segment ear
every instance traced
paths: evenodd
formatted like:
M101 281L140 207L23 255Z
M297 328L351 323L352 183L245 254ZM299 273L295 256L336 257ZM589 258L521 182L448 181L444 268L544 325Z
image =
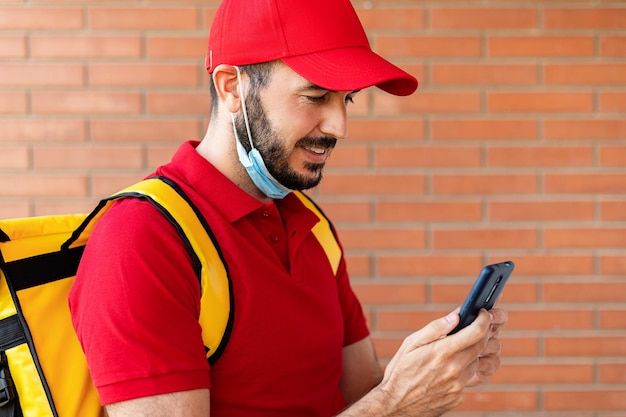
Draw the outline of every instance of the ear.
M225 64L219 64L214 70L212 74L213 80L220 103L220 107L224 107L229 113L235 113L239 111L241 107L241 102L240 91L238 86L239 82L237 75L237 71L234 66ZM241 74L241 78L243 78L244 74Z

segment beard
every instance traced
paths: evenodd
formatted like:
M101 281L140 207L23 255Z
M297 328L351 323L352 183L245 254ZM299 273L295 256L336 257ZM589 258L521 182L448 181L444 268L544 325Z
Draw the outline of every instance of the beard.
M256 91L251 90L246 98L246 106L252 142L260 153L269 172L280 184L292 190L305 190L317 186L321 180L324 163L315 163L305 162L304 169L313 175L306 176L298 172L289 165L289 153L283 141L278 136L274 130L258 95ZM295 147L317 147L332 149L336 144L337 138L325 136L316 138L306 136L296 142ZM240 141L248 153L251 149L244 118L240 112L235 117L235 128Z

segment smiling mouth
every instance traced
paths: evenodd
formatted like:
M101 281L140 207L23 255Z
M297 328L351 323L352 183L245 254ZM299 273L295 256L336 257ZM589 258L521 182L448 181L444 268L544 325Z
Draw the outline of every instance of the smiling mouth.
M309 146L305 146L304 149L305 149L316 154L321 155L325 154L328 148L324 147L317 147Z

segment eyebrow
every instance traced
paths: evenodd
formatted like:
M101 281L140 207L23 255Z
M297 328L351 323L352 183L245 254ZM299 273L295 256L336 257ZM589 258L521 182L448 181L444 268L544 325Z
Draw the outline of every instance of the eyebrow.
M313 90L327 91L329 92L336 93L340 91L336 90L333 90L326 88L320 86L312 83L300 87L299 89L300 91ZM361 89L356 89L358 90L353 90L348 92L348 94L355 94L361 91Z

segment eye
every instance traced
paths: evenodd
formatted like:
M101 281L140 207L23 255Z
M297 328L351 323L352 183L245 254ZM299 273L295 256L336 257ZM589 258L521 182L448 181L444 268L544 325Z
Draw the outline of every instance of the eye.
M350 103L354 103L354 99L356 95L360 92L360 90L356 90L351 92L346 95L344 100L346 104Z
M305 96L307 100L313 103L322 103L326 101L328 93L327 95L327 93L320 96L313 95L309 95Z

